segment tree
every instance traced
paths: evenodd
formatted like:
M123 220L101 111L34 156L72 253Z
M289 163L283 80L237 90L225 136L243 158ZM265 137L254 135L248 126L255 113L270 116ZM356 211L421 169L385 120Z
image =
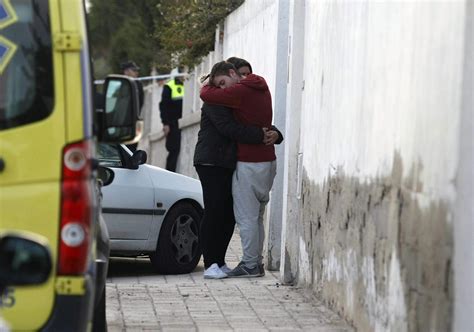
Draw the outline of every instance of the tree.
M161 0L142 0L138 1L130 0L91 0L91 6L88 14L92 54L95 66L94 70L96 78L102 78L112 72L120 72L120 63L129 60L133 60L140 66L142 75L148 75L153 67L162 68L169 71L169 56L160 51L161 47L155 35L156 28L155 23L161 21L158 5Z
M104 78L107 74L120 72L120 63L129 60L135 61L141 68L141 75L148 75L153 67L160 73L169 73L170 69L179 65L185 65L192 67L200 62L205 55L214 48L215 31L217 24L223 20L229 13L240 5L244 0L102 0L90 0L90 9L88 14L92 54L94 61L94 73L96 78Z
M203 56L207 55L214 47L216 26L231 12L243 3L243 0L162 0L158 6L163 20L162 24L158 25L157 35L166 53L170 55L175 63L172 63L173 66L180 65L186 65L191 67L199 63Z

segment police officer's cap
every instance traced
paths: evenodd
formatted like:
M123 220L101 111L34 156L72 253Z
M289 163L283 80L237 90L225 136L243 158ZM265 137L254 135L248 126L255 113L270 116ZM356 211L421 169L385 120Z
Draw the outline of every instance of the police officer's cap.
M121 68L122 70L131 69L137 71L140 69L136 64L134 61L128 61L121 64Z

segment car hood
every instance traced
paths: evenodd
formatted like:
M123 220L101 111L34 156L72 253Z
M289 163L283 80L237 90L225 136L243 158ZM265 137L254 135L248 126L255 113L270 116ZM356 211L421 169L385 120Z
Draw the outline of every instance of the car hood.
M155 188L159 188L166 191L173 192L177 199L191 199L195 200L204 208L201 184L200 181L187 176L169 171L152 165L145 164L140 166L146 168Z

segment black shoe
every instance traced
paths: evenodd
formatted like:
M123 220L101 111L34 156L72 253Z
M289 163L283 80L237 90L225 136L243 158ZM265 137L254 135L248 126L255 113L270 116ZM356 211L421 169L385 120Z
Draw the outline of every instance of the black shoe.
M264 265L262 262L262 264L258 264L259 272L260 272L260 276L265 276L265 272Z
M263 276L261 273L260 266L257 265L257 266L253 268L249 268L244 265L243 263L239 263L239 265L227 274L228 277L233 278L242 278L259 277Z

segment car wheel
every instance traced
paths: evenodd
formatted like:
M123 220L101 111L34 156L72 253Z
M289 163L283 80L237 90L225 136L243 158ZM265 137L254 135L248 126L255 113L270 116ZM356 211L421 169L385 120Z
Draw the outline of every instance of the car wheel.
M201 215L192 204L184 202L176 204L165 218L159 235L156 251L149 256L152 263L159 272L166 274L180 274L189 273L194 270L199 261L201 254L201 250L199 240L199 228L201 220Z

